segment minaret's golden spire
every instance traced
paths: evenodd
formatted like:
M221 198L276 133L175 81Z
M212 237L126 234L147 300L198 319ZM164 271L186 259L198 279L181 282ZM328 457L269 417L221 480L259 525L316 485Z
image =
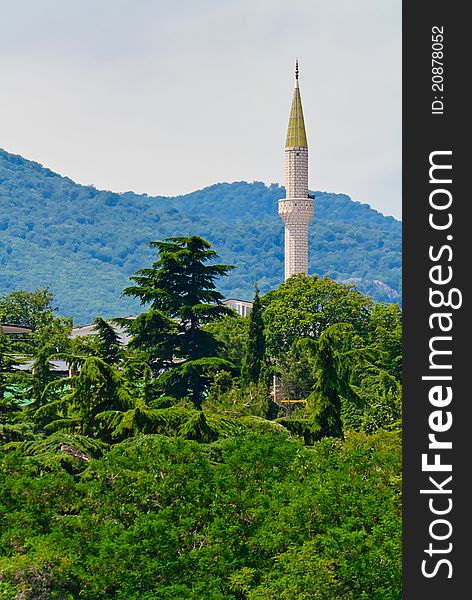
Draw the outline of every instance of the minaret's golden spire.
M308 148L303 113L300 93L298 83L299 72L298 59L296 59L295 76L296 80L290 115L287 134L285 147L303 147Z

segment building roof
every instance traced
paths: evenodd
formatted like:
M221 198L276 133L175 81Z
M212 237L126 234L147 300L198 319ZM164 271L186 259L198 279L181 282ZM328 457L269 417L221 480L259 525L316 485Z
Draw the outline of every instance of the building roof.
M18 324L4 323L0 325L0 331L3 333L30 333L32 332L32 328L22 325Z
M241 303L246 305L250 305L252 308L253 303L252 301L244 300L236 298L227 298L222 301L222 304L226 305L230 303L236 302Z
M285 147L303 147L308 148L300 93L298 82L298 64L297 62L296 83L293 96L291 109L288 127Z
M94 335L98 334L96 326L93 322L92 324L82 326L73 328L70 337L75 338L81 337L89 335ZM126 345L129 341L131 336L130 335L125 328L125 327L112 321L107 321L113 328L115 332L118 336L121 343ZM124 317L124 319L133 320L137 317L133 315L131 316Z
M48 361L52 371L58 373L68 373L69 367L66 361L61 359L51 359ZM30 372L33 370L34 360L28 359L15 366L16 371L26 372Z

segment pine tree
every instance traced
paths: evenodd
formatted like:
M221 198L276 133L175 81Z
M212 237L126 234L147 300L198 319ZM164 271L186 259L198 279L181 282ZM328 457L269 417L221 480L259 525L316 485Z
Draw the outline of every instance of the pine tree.
M218 345L213 335L203 330L202 326L211 323L225 315L232 314L232 310L222 304L223 297L215 288L215 280L219 277L224 276L234 267L227 265L213 263L217 256L210 243L198 236L166 238L162 241L150 242L150 245L159 251L159 259L149 268L141 268L130 278L136 284L126 288L123 294L140 299L142 304L150 304L151 310L162 313L167 317L177 320L179 329L173 356L192 360L215 355Z
M142 304L150 304L149 310L138 317L128 328L133 337L129 347L143 351L148 357L148 363L156 377L155 384L151 383L157 394L190 398L196 407L200 408L214 376L220 370L231 370L234 365L217 357L220 344L212 333L203 328L234 311L222 304L223 296L216 290L215 279L227 275L232 266L213 263L218 257L210 243L198 236L170 238L149 244L159 251L159 259L149 268L140 269L130 278L136 284L126 288L123 294L139 298Z
M101 317L97 317L94 321L95 330L97 331L99 355L106 363L110 365L118 362L121 343L118 335L112 325L111 325Z
M69 393L49 402L38 408L34 414L34 419L43 425L46 431L52 431L65 430L91 436L100 434L100 424L96 418L98 414L105 411L116 410L121 411L134 408L135 402L130 385L123 373L116 366L107 364L103 359L95 356L88 356L84 361L79 374L73 378L50 383L49 387L60 387L64 389L68 384L72 384Z

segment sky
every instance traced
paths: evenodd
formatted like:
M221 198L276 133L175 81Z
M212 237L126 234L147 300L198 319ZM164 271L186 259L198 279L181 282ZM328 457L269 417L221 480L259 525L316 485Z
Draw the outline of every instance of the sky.
M300 67L300 86L309 146L309 189L346 194L388 215L401 219L401 0L119 0L0 0L0 148L38 162L76 182L118 192L131 191L153 195L182 195L222 181L259 181L284 184L284 145L294 83L294 62L298 56Z

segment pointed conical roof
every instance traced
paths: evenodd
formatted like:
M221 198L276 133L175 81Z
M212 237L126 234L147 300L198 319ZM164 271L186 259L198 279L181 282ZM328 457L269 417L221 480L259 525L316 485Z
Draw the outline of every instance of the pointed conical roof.
M297 62L296 79L296 85L294 90L287 134L285 147L293 147L295 146L308 148L302 106L300 93L298 85L298 64Z

